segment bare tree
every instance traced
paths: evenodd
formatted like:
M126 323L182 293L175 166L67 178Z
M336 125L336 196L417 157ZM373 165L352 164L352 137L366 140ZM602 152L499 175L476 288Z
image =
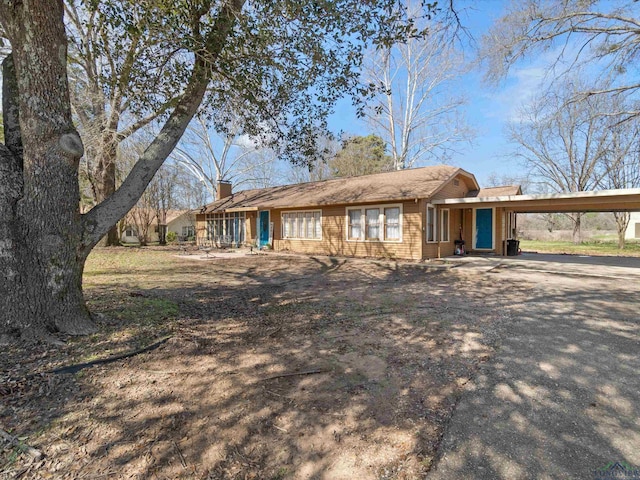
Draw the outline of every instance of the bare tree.
M180 164L174 162L172 166L177 172L175 200L175 207L179 209L194 209L203 207L207 203L209 196L206 186L196 178Z
M452 93L451 82L464 72L465 65L460 51L456 48L455 35L458 23L444 22L430 25L430 34L424 38L415 38L410 35L403 42L370 53L364 65L364 81L379 92L364 112L375 130L389 145L394 169L408 168L434 158L440 163L462 142L470 141L473 134L464 121L461 108L467 101L460 93ZM419 11L410 1L409 14L417 16Z
M611 141L604 157L606 173L600 183L601 188L612 189L635 188L640 187L640 125L635 121L617 122L610 126ZM625 249L625 235L630 219L630 212L616 211L612 213L615 219L618 238L618 249Z
M519 185L523 193L530 193L530 179L527 173L520 175L510 175L493 171L488 175L486 183L488 187L493 187L513 185Z
M183 166L202 183L206 186L212 199L216 196L218 182L222 180L229 181L236 187L240 186L245 183L265 183L264 170L269 171L268 164L274 163L277 158L274 153L264 152L258 154L259 148L257 142L243 135L239 124L232 120L225 129L227 133L213 134L204 116L197 116L191 124L181 142L172 154L172 158Z
M131 209L123 219L125 226L133 227L135 231L135 235L141 247L149 244L150 240L150 231L153 224L157 217L154 210L151 198L151 189L147 189L142 195L134 208Z
M275 186L286 182L280 171L280 163L276 152L270 148L258 148L250 151L242 157L241 162L243 174L243 179L239 181L236 185L241 185L247 188L265 188Z
M286 173L286 180L290 183L300 183L320 181L332 178L332 172L330 166L330 162L338 153L341 149L341 145L339 141L332 136L324 135L318 138L317 143L318 151L323 153L319 157L307 162L303 162L295 164L290 164Z
M516 153L524 162L529 171L534 184L543 191L558 192L578 192L591 190L600 185L607 173L608 167L605 163L605 157L610 145L610 122L608 118L601 115L604 105L605 97L595 96L578 103L567 103L567 99L572 97L577 89L584 85L578 81L569 80L557 85L545 95L538 98L528 106L523 108L523 115L520 121L509 126L510 139L519 147ZM574 242L579 241L581 214L576 214L571 217L574 224Z
M157 219L159 245L166 245L167 225L167 215L168 211L175 208L175 195L177 187L177 180L178 172L169 164L160 168L154 177L148 188L151 188L150 192L151 202L155 211L155 215Z
M512 2L508 12L498 20L483 40L483 55L488 64L487 79L494 83L504 78L510 69L520 60L548 50L555 46L561 47L555 64L559 74L567 74L583 64L597 65L608 83L600 89L587 84L564 101L573 102L595 95L637 91L640 87L640 80L637 76L637 70L627 68L638 63L640 51L640 4L635 1L566 0L560 1L534 0L518 0ZM638 108L632 107L619 110L610 107L601 112L625 118L638 115Z

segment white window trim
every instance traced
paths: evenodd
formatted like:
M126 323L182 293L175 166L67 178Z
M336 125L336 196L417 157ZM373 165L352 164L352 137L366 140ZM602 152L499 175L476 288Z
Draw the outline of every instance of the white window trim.
M495 227L496 217L496 212L495 207L484 207L480 209L492 209L492 244L491 248L477 248L476 245L477 241L477 237L476 230L477 232L476 220L476 216L477 208L473 208L473 220L472 224L473 234L473 249L480 251L490 251L495 250L496 231Z
M440 216L439 214L440 222L440 242L445 243L451 243L451 234L450 230L451 220L451 214L450 209L440 209ZM447 226L444 225L444 217L443 212L447 211ZM444 232L446 232L448 238L445 240L441 239Z
M384 220L380 227L385 237L385 241L390 243L393 242L400 242L402 238L402 207L394 205L392 206L386 206L381 208L381 218ZM398 238L386 239L386 234L388 222L387 223L385 209L398 208L399 211L398 216Z
M402 204L378 204L374 205L351 206L345 208L345 238L347 242L356 243L354 242L377 243L398 244L403 242L403 208ZM379 209L379 227L380 235L385 237L384 208L399 208L399 238L391 240L381 239L366 239L366 215L365 210L370 209ZM360 238L358 239L349 238L349 211L360 211L361 215L360 216Z
M281 240L307 241L322 241L324 232L322 227L323 223L323 215L321 209L316 209L312 210L297 210L281 211ZM293 213L299 214L302 213L319 213L320 215L319 221L321 226L320 231L320 238L315 238L285 237L285 225L284 218L285 214L291 214ZM305 233L306 231L306 224L305 226Z
M439 220L438 214L437 207L431 204L427 204L425 212L425 240L427 244L438 243L438 218ZM428 235L429 231L428 230L428 214L430 207L434 212L434 231L433 240L429 240Z

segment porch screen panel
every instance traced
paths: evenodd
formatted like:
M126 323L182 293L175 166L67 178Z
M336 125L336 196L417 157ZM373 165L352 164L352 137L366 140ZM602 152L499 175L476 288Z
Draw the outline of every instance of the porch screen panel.
M245 212L236 212L236 221L238 233L236 241L238 243L245 243L245 231L246 227L245 220Z

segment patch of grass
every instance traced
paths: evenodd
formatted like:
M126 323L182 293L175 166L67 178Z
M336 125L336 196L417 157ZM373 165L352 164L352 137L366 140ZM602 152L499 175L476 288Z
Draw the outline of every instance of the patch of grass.
M111 296L105 295L97 296L88 300L88 305L91 311L106 316L110 323L118 323L128 327L145 327L149 326L154 327L160 326L168 321L174 320L179 315L179 308L177 304L169 300L163 298L143 297L132 297L118 292ZM96 338L93 336L88 338L90 342L95 342Z
M171 332L179 311L178 305L165 299L121 296L113 297L104 297L87 301L89 309L101 319L99 332L88 337L80 337L69 344L73 346L73 358L75 362L89 362L109 356L123 353L149 345L159 338Z
M153 272L164 271L170 274L175 266L175 262L172 256L166 251L143 248L121 247L117 248L97 248L92 251L87 260L84 273L84 284L102 283L98 280L101 276L111 276L119 274L132 274L141 276ZM108 284L113 284L113 278L111 278Z
M289 474L289 470L285 467L280 467L276 473L271 477L271 480L284 480L287 476Z
M558 253L588 255L638 256L640 256L640 242L634 241L627 241L624 249L619 249L617 241L600 241L594 240L577 244L567 241L550 241L522 240L519 247L524 251L534 251L540 253Z

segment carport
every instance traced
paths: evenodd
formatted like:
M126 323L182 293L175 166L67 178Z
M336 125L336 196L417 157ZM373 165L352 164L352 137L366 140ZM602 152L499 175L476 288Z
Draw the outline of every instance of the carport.
M640 188L553 194L518 195L441 199L431 201L439 209L462 210L462 223L460 227L461 237L472 251L491 252L505 256L507 252L507 240L516 239L517 213L577 213L600 212L625 212L640 211Z

